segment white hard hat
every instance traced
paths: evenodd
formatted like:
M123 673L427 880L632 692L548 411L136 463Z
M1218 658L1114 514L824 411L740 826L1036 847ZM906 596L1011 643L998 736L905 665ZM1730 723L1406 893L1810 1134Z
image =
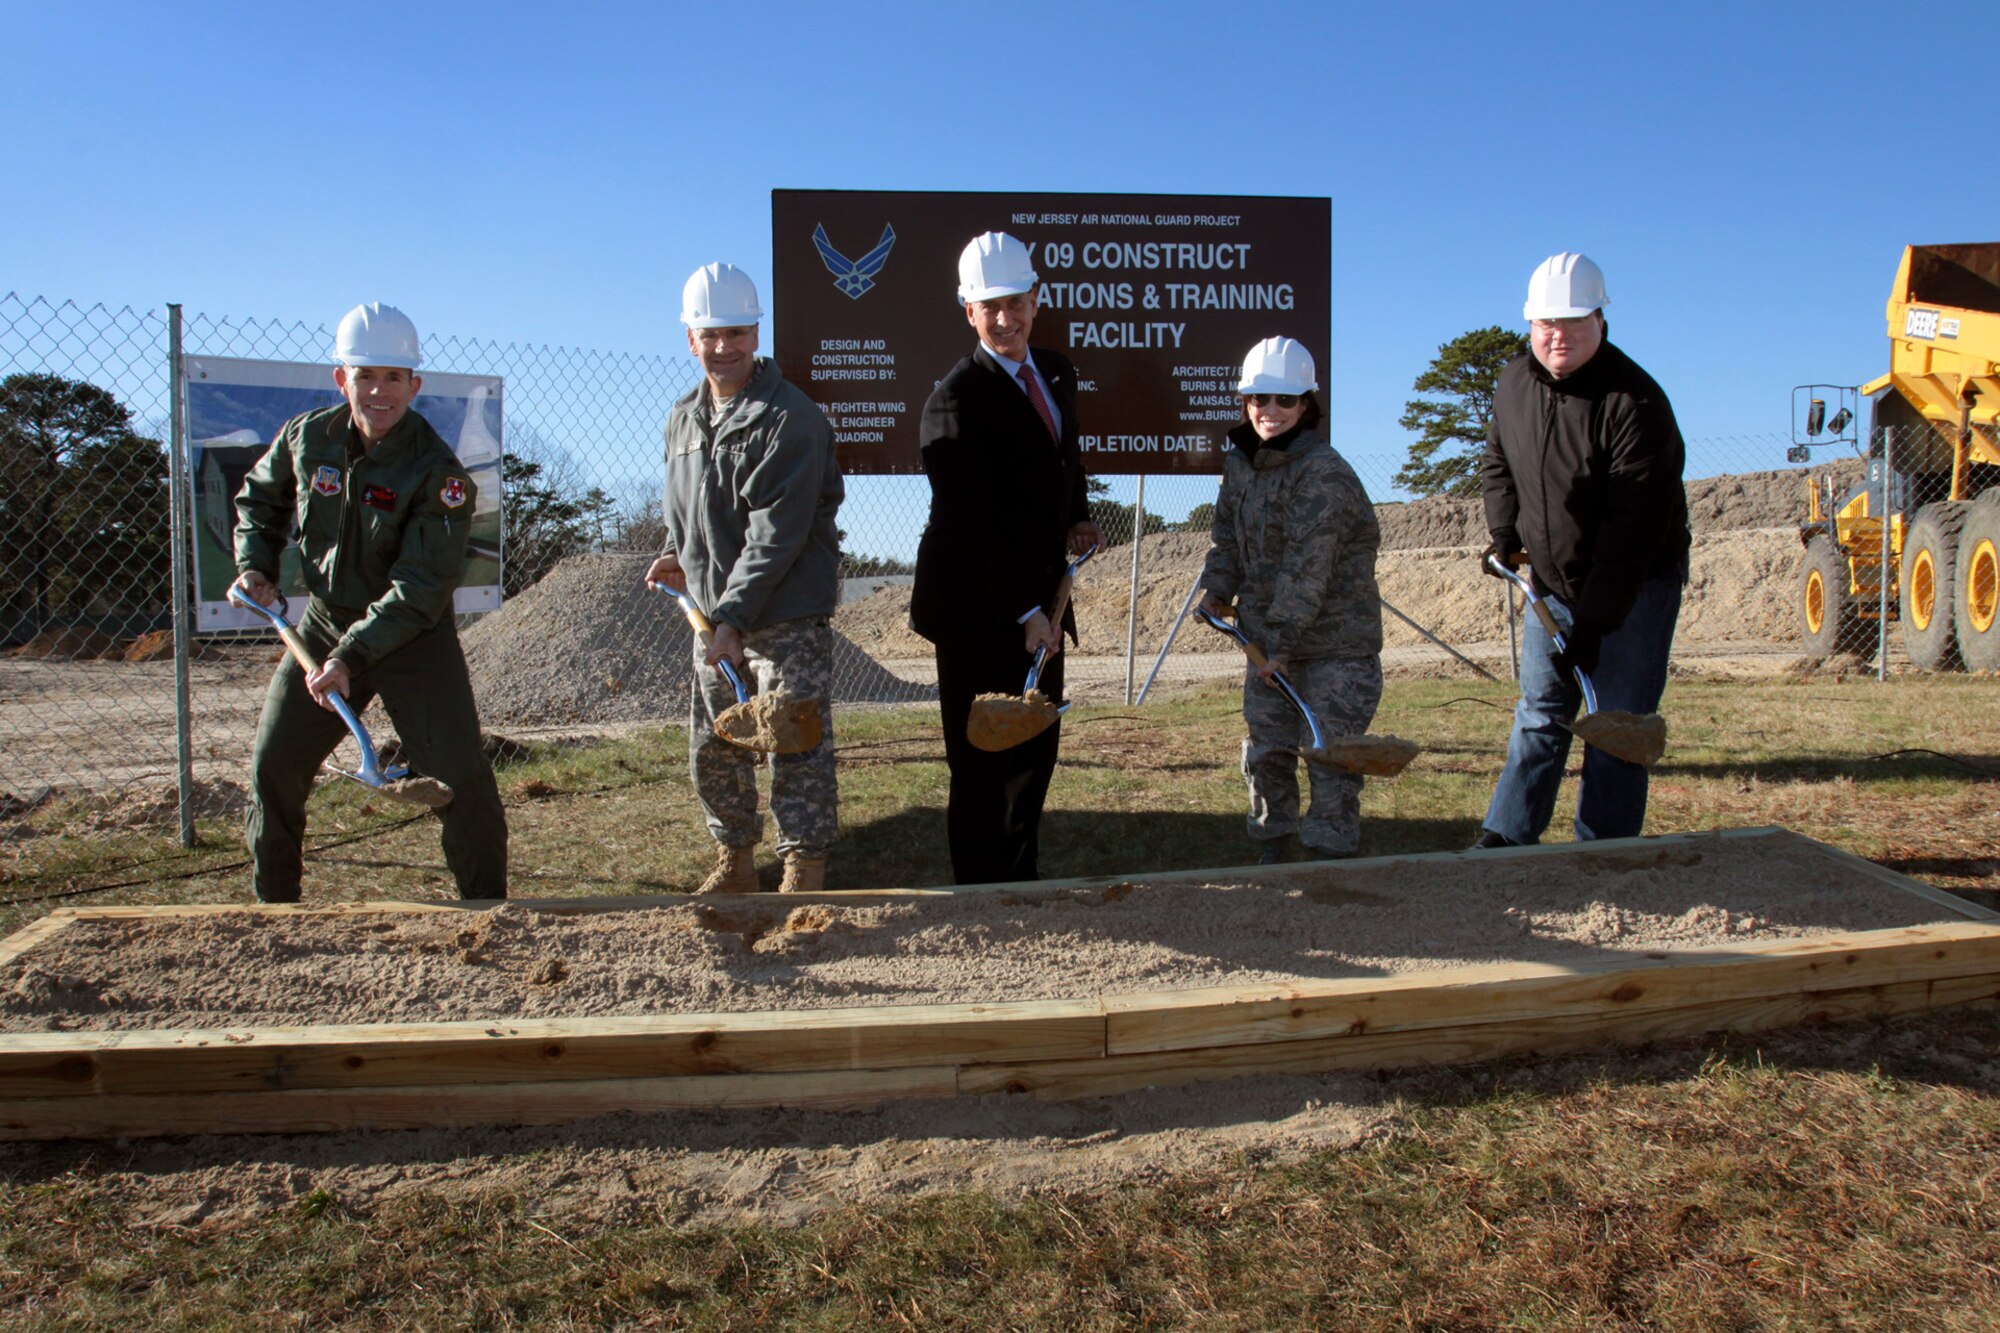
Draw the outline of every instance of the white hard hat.
M959 259L958 300L964 304L1032 292L1039 278L1031 264L1026 246L1008 234L989 231L977 237L964 248Z
M1317 388L1315 363L1309 352L1296 340L1286 337L1266 338L1253 347L1245 359L1238 387L1240 393L1280 393L1302 395Z
M1580 253L1564 252L1548 257L1535 271L1530 280L1522 314L1530 321L1582 317L1608 304L1602 272L1594 262Z
M685 282L683 292L681 322L694 329L755 325L764 315L754 283L746 274L731 264L711 263L696 270Z
M386 367L416 370L423 362L417 330L411 320L399 309L376 301L355 306L342 318L337 330L334 358L339 364L349 367Z

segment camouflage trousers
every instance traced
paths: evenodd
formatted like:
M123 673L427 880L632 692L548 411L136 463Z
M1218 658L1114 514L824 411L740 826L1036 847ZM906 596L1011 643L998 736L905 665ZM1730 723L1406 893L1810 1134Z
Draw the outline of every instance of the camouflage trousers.
M779 831L778 854L823 855L836 839L837 799L833 727L830 706L833 633L826 618L804 618L779 623L745 636L746 667L738 671L752 696L781 692L818 701L827 723L821 743L808 752L769 755L771 812ZM703 648L696 640L690 710L690 774L712 838L732 847L754 846L762 837L763 821L759 813L756 772L761 756L721 739L713 730L714 718L737 702L734 689L720 670L702 665Z
M1321 764L1307 764L1311 797L1304 818L1300 819L1298 773L1300 751L1312 745L1310 728L1281 690L1258 679L1253 668L1245 668L1244 713L1248 734L1243 746L1242 768L1249 792L1248 833L1253 840L1268 841L1297 833L1306 847L1321 853L1351 853L1359 846L1361 778ZM1384 689L1379 657L1314 659L1287 665L1286 677L1313 711L1327 738L1366 734Z

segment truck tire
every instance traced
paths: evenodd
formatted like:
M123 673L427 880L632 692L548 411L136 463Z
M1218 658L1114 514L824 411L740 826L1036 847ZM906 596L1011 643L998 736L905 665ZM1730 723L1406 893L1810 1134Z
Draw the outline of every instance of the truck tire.
M1913 665L1924 671L1957 670L1960 664L1955 629L1956 574L1959 533L1967 506L1957 502L1938 502L1920 507L1904 541L1899 610L1905 649Z
M1959 536L1957 564L1955 624L1960 656L1968 670L2000 671L2000 503L1993 503L2000 495L1992 491L1966 510Z
M1806 545L1801 574L1801 639L1804 656L1815 662L1860 647L1864 630L1849 595L1850 575L1847 562L1831 535L1817 534Z

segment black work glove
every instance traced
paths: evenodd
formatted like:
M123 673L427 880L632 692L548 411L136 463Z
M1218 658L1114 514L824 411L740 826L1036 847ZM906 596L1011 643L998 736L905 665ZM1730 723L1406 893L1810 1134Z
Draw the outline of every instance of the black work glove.
M1604 629L1588 621L1579 620L1563 635L1567 647L1553 656L1553 663L1564 679L1570 678L1574 671L1581 670L1587 675L1594 673L1597 667Z
M1495 558L1509 568L1516 568L1516 557L1522 553L1522 548L1517 534L1512 530L1504 530L1495 534L1492 543L1480 554L1481 571L1492 577L1503 577L1487 563L1489 557Z

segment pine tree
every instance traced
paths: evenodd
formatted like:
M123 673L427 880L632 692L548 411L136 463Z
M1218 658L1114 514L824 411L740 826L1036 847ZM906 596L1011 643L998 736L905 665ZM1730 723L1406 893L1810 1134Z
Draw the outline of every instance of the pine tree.
M1530 350L1526 335L1493 325L1468 332L1441 346L1430 367L1413 382L1413 390L1434 397L1408 400L1398 424L1420 435L1409 447L1408 460L1395 476L1395 484L1419 498L1435 495L1476 496L1479 492L1479 468L1499 374L1508 362Z

